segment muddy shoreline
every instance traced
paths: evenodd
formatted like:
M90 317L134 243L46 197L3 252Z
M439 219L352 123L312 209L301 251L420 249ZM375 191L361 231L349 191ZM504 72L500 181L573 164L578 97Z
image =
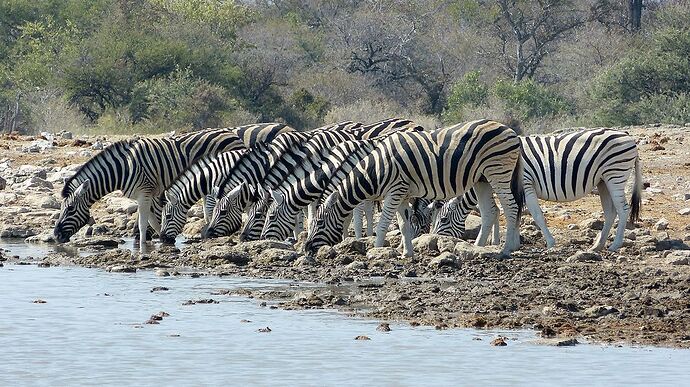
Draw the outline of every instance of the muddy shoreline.
M234 237L184 244L181 249L150 247L149 252L141 254L117 248L120 237L130 235L135 219L131 202L114 194L96 204L91 212L97 223L80 231L67 246L100 253L86 256L55 252L30 262L45 266L74 264L120 272L155 270L158 275L218 275L301 280L320 284L306 291L302 288L286 286L271 291L243 289L234 292L249 297L274 301L284 309L330 308L383 321L403 321L445 329L458 327L535 329L541 336L564 342L572 338L601 343L636 344L690 348L690 234L690 217L679 213L690 204L685 195L690 192L690 152L683 146L688 128L667 126L628 128L639 140L646 184L641 222L627 230L624 247L617 253L586 254L598 231L601 208L595 195L571 204L546 203L544 208L549 225L557 240L556 249L545 250L542 236L525 216L521 230L524 246L509 259L499 259L496 248L476 248L466 242L450 238L425 235L415 241L416 258L401 257L395 248L371 248L371 240L360 241L348 240L333 248L322 249L315 261L307 259L290 245L266 241L239 243ZM61 179L96 151L100 139L54 140L50 147L34 152L30 145L43 139L0 137L0 175L6 183L0 190L0 236L7 238L24 238L33 243L51 243L50 231L58 210ZM194 209L184 234L195 237L203 221L198 207ZM0 253L5 266L18 262L6 253ZM396 247L400 237L391 231L389 242Z

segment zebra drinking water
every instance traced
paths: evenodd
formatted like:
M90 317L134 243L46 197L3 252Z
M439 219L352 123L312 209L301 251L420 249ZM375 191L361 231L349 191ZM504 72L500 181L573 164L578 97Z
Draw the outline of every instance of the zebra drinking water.
M487 120L480 120L428 132L402 132L393 134L383 140L371 154L359 163L318 208L315 219L310 225L309 234L305 243L305 252L313 255L321 246L334 244L342 239L343 228L356 206L366 199L383 199L384 203L376 234L376 247L383 246L388 225L397 212L402 231L405 255L413 256L410 222L412 212L407 201L411 198L446 199L461 195L473 186L477 187L480 198L480 208L485 208L493 190L498 196L507 218L507 239L502 253L507 254L519 247L520 243L517 225L522 207L522 172L520 160L520 144L517 134L505 125Z

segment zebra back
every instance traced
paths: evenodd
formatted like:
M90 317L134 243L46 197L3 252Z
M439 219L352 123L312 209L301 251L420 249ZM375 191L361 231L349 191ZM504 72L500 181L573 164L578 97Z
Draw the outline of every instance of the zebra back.
M340 142L353 138L351 131L362 126L362 124L349 121L319 128L313 131L314 135L305 142L296 142L280 156L267 173L263 183L268 189L275 189L292 173L295 167L301 164L304 160L309 158L320 152L320 149L329 148Z

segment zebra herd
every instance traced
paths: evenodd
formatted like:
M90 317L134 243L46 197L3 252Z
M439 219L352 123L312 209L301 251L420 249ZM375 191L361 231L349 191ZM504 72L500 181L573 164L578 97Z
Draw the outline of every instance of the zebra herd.
M240 232L240 240L297 240L307 214L307 236L303 244L305 253L313 255L323 246L334 245L346 237L352 220L356 238L363 237L366 218L366 236L375 235L375 247L383 246L390 223L396 216L404 255L413 255L412 238L425 232L464 237L466 217L476 207L481 215L481 230L475 244L484 245L493 229L492 243L499 242L497 197L505 215L507 229L502 253L508 255L520 247L519 225L522 209L525 205L543 234L548 248L556 243L546 224L537 199L560 202L578 200L597 188L605 217L603 229L592 249L602 250L617 215L619 220L611 251L621 247L627 216L633 221L639 217L642 178L636 143L627 133L608 129L592 129L552 135L518 136L511 128L491 120L480 120L429 131L406 119L390 119L368 125L349 121L301 132L283 124L267 123L230 128L209 129L168 138L145 138L116 142L84 164L64 185L61 212L53 233L59 242L65 242L90 220L90 206L106 194L119 190L138 203L137 237L145 242L149 226L159 234L162 243L173 243L185 225L190 207L204 198L204 237L217 237ZM631 205L626 202L625 186L634 169L635 173ZM373 209L377 201L381 208L374 233Z

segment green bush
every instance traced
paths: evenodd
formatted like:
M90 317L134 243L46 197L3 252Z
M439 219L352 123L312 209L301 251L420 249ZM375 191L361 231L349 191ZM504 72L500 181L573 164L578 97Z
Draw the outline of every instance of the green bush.
M178 68L167 76L148 79L137 84L134 89L130 110L132 121L136 123L147 120L153 123L159 123L167 129L176 129L188 127L199 128L223 125L222 117L225 112L232 109L232 103L224 88L195 77L191 70L187 69L183 70Z
M466 108L473 108L487 104L489 93L489 89L487 85L480 80L480 71L472 71L467 73L456 83L451 88L443 114L442 113L444 122L459 122L463 120Z
M565 99L553 91L544 86L538 84L534 81L530 79L516 83L500 80L493 86L493 93L499 101L504 104L508 115L516 118L524 122L543 117L551 117L568 111L570 107Z

